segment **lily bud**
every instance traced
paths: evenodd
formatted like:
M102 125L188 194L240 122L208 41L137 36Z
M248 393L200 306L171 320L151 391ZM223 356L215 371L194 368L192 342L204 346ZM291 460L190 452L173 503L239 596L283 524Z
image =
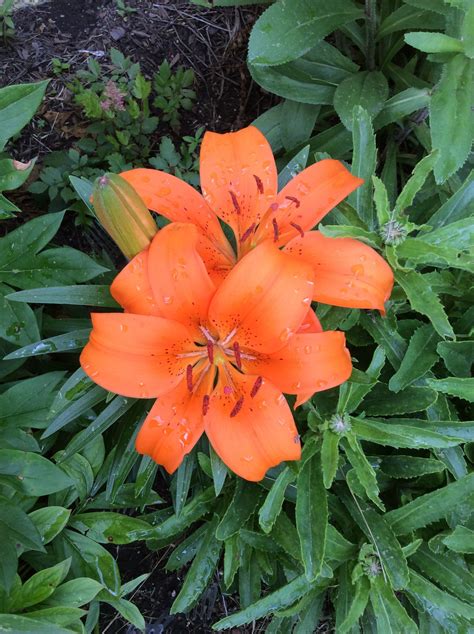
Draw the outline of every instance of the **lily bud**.
M94 186L92 201L96 217L126 257L130 259L149 246L158 229L152 216L145 204L135 190L127 181L117 174L106 174L96 179Z

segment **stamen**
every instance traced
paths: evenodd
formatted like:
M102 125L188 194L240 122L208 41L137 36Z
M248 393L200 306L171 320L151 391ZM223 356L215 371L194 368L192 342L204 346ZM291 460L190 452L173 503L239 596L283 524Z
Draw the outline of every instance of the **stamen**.
M186 373L187 387L190 393L193 389L193 378L192 374L193 370L193 366L192 365L188 365L186 369Z
M239 370L243 369L242 368L242 363L240 347L238 343L239 342L234 342L233 347L233 348L236 364Z
M299 232L302 238L304 238L304 232L301 226L293 222L288 223Z
M263 383L263 379L260 375L256 380L254 384L250 393L250 395L253 399L256 396Z
M270 210L274 212L278 210L279 206L280 205L276 202L275 202L270 205Z
M277 242L279 238L279 230L277 222L275 218L273 218L272 221L274 238L274 242Z
M233 205L237 214L240 215L241 213L241 209L236 195L233 191L229 191L229 193L231 197Z
M224 347L229 343L236 333L237 332L237 328L233 328L232 330L222 342L220 342L220 345Z
M264 193L264 189L262 180L255 174L253 175L256 182L257 187L260 194L262 194Z
M241 242L244 242L251 234L254 231L256 224L254 223L248 227L243 234L240 239Z
M285 196L285 198L296 204L297 209L300 205L300 200L297 198L293 196Z
M200 325L199 328L204 335L207 340L211 342L216 343L216 339L212 336L208 329L207 329L203 326Z
M240 397L235 404L233 408L230 413L230 418L234 417L239 413L242 408L244 397Z
M208 341L206 345L207 349L207 353L209 360L209 361L212 365L214 361L214 346L212 342L210 341Z
M204 417L207 413L209 408L210 397L207 394L203 396L202 407L202 414Z

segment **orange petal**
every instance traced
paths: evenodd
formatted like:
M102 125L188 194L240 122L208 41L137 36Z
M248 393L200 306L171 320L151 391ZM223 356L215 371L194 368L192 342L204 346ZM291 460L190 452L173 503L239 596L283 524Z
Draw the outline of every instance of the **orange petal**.
M297 332L304 320L311 302L313 287L311 267L300 261L279 251L271 242L267 241L258 246L241 259L218 289L211 302L209 309L209 319L224 340L236 328L235 335L228 341L237 341L239 345L254 350L264 352L272 352L283 347L293 333Z
M296 460L300 458L301 452L300 441L290 408L281 392L267 380L263 380L256 394L254 387L258 377L234 373L233 378L238 390L237 394L226 394L220 380L211 398L208 412L204 418L206 432L214 449L228 467L242 478L253 481L261 480L269 468L285 460ZM241 407L237 414L231 416L232 410L235 410L237 398L243 398Z
M280 245L286 244L290 239L304 231L312 229L325 215L354 190L362 184L363 180L352 175L341 162L331 159L324 159L312 165L304 170L289 182L278 195L276 202L280 205L278 210L270 215L262 225L259 232L272 236L273 232L272 219L276 220L278 227Z
M169 174L156 170L144 168L137 168L119 174L131 184L149 208L174 222L188 223L195 224L200 231L199 236L198 251L204 260L209 271L228 271L236 260L233 251L223 232L218 219L204 199L194 188L181 180Z
M125 313L95 313L91 315L93 327L89 340L80 357L81 366L93 381L106 389L121 395L136 398L145 398L156 397L170 391L180 380L189 361L176 355L195 349L188 329L180 323L153 316L142 316Z
M329 238L316 231L305 233L304 238L294 238L284 250L299 258L313 266L315 283L313 299L319 302L336 306L369 309L377 309L384 312L384 302L389 298L393 285L393 272L384 259L372 248L352 238Z
M314 311L310 308L308 311L306 316L298 331L298 334L319 333L323 331L322 325L319 320Z
M209 377L203 381L199 390L193 393L189 391L185 380L181 381L174 389L158 399L150 411L138 434L136 441L136 449L139 453L149 455L154 461L163 466L169 473L173 473L180 465L185 455L190 452L204 431L202 408L202 401L204 392L212 387L208 380L214 377L214 373L209 373Z
M200 169L201 185L205 198L221 219L231 226L238 240L253 223L257 224L274 199L277 192L277 171L271 148L267 140L257 128L250 126L237 132L222 134L207 132L203 139L200 155Z
M155 302L161 315L166 318L177 321L195 329L206 320L210 301L215 291L215 287L208 274L204 264L196 249L198 230L195 225L190 224L172 223L165 227L155 236L149 249L148 264L148 272Z
M328 331L320 333L296 334L290 338L286 346L275 353L268 355L260 355L254 360L242 359L244 372L260 375L268 379L284 393L293 394L315 392L325 390L341 384L351 375L352 365L350 355L345 346L345 336L343 332L335 331Z
M112 297L123 307L126 312L142 315L149 315L162 316L158 306L154 300L153 294L148 275L148 248L134 257L122 270L116 277L112 283L110 290Z

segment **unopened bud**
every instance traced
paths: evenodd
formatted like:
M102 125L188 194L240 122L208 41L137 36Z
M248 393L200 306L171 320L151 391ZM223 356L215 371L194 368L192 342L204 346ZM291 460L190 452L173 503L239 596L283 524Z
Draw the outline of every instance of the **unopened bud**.
M125 256L130 259L149 246L158 229L152 216L145 204L133 187L124 179L120 176L115 174L106 174L96 179L93 192L93 205L96 216L103 227L109 234Z

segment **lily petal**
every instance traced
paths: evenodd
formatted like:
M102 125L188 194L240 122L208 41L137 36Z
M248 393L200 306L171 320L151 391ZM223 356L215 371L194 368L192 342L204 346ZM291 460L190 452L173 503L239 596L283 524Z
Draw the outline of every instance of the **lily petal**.
M324 332L321 324L313 309L310 308L307 313L303 322L300 327L298 331L299 334L317 333Z
M251 226L257 224L272 202L277 192L277 170L270 145L262 133L256 127L250 126L237 132L222 134L206 132L203 139L200 155L200 172L201 186L206 200L220 218L232 227L238 241Z
M269 468L285 460L298 460L302 454L299 437L290 409L284 397L278 389L264 378L256 394L254 387L259 377L235 373L233 377L238 390L238 397L243 399L241 407L237 414L231 416L235 403L236 395L226 394L220 381L211 397L208 411L204 419L206 432L214 449L228 467L242 478L253 481L261 480Z
M169 473L173 473L180 465L185 455L190 452L204 431L204 425L202 411L202 402L203 390L211 388L208 378L199 390L193 393L189 391L185 380L181 381L175 388L157 400L150 411L139 432L136 441L136 450L141 454L149 455L154 461L163 466ZM213 378L213 373L209 373L209 377Z
M199 230L199 237L198 250L210 273L215 271L217 277L223 276L232 266L235 260L235 256L231 247L221 228L219 221L205 200L193 187L174 176L160 171L146 168L137 168L119 174L131 184L149 208L174 222L195 224Z
M362 184L363 180L352 175L339 160L325 159L312 165L304 170L289 182L278 195L276 201L279 206L278 210L262 224L260 230L267 235L273 235L272 219L276 219L279 237L278 244L283 245L303 231L311 230L325 215L354 190Z
M372 248L352 238L329 238L316 231L306 232L303 238L295 238L286 246L285 251L312 265L315 283L313 299L319 302L336 306L367 309L377 309L384 313L384 303L390 296L393 285L393 272L384 259Z
M148 248L134 257L122 270L115 278L112 283L110 289L111 295L122 307L127 312L142 315L147 315L162 316L158 306L154 299L153 294L148 275Z
M352 366L351 357L345 345L345 336L343 332L337 331L327 331L322 333L296 334L288 341L286 346L277 352L269 355L260 355L254 360L243 360L242 365L245 372L264 376L283 392L288 394L311 393L328 389L339 385L348 379L351 374Z
M270 353L283 347L293 333L297 332L304 320L311 302L313 287L311 266L280 251L271 242L267 241L258 246L239 261L216 292L209 307L209 318L223 339L236 329L235 336L231 339L252 350Z
M149 248L148 265L148 275L153 292L154 300L162 316L182 323L197 330L200 323L206 322L210 300L215 291L215 287L208 274L203 261L197 252L198 230L194 224L171 223L162 229L154 238Z
M93 327L89 341L82 352L80 359L82 368L94 382L106 389L124 396L139 398L157 397L169 391L179 383L189 360L176 356L183 352L195 350L190 331L180 323L154 316L142 316L125 313L95 313L91 315Z

